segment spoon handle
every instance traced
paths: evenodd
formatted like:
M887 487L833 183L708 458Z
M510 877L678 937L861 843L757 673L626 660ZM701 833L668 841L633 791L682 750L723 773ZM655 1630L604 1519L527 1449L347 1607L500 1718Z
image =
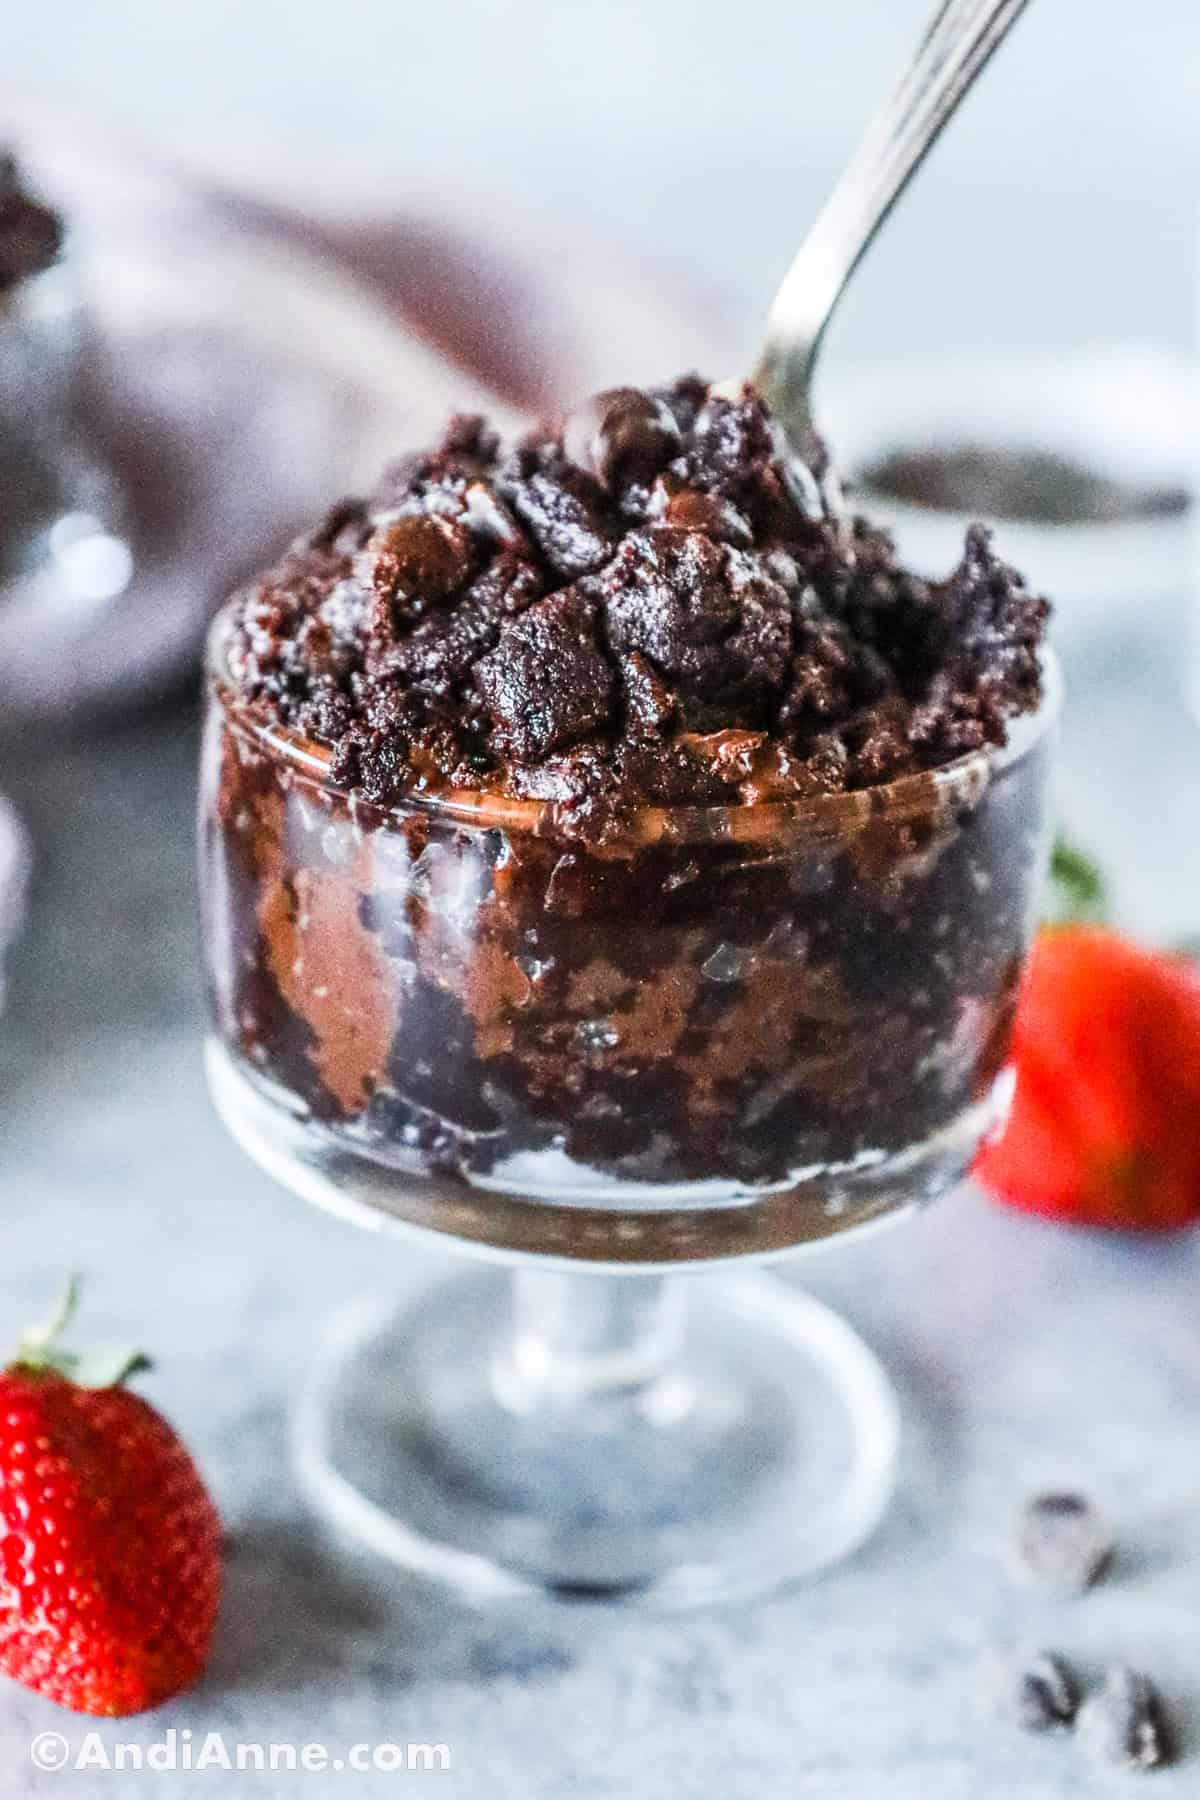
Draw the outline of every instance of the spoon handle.
M1029 0L941 0L904 79L872 119L842 175L806 237L772 304L762 356L754 378L794 444L803 445L812 429L810 383L822 336L849 278L911 178L964 97Z

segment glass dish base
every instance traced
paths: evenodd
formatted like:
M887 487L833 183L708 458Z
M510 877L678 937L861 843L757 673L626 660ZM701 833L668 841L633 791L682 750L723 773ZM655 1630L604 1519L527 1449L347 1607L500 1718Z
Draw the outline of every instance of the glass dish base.
M844 1322L820 1303L765 1275L658 1277L479 1268L422 1293L402 1311L360 1308L340 1321L295 1411L294 1449L301 1485L333 1525L394 1563L449 1583L472 1603L536 1595L562 1600L600 1600L670 1610L755 1595L825 1568L851 1553L875 1528L893 1489L899 1418L890 1383L872 1352Z

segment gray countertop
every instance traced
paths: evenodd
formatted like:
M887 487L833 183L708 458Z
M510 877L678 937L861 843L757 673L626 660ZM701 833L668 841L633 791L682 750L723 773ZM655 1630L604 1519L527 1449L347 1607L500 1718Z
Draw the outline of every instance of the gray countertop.
M232 1534L228 1587L215 1655L203 1685L152 1718L99 1726L101 1742L155 1743L169 1726L251 1741L446 1742L452 1770L414 1778L449 1796L817 1796L825 1800L1049 1800L1110 1791L1070 1741L1028 1739L993 1714L993 1661L1023 1643L1058 1646L1090 1671L1119 1655L1152 1670L1174 1705L1189 1760L1155 1780L1162 1796L1200 1791L1200 1340L1195 1319L1200 1240L1113 1241L1018 1220L965 1193L911 1225L795 1263L789 1275L836 1302L886 1358L902 1391L906 1432L900 1493L877 1537L841 1569L765 1604L664 1622L593 1613L473 1615L374 1564L348 1558L311 1525L290 1479L285 1409L331 1310L362 1291L398 1291L445 1259L363 1237L278 1190L230 1145L209 1110L199 1064L200 1008L191 879L194 725L186 710L65 746L27 744L0 752L4 783L30 822L38 864L31 924L13 960L10 1005L0 1024L0 1185L10 1220L0 1272L0 1322L10 1335L48 1303L68 1264L89 1273L86 1327L93 1336L139 1334L159 1360L145 1390L179 1422L209 1475ZM1200 891L1200 734L1172 702L1177 660L1171 631L1145 623L1077 658L1064 749L1063 810L1111 863L1126 916L1163 934L1195 925ZM1011 1584L1002 1558L1015 1509L1034 1487L1079 1482L1111 1509L1122 1547L1111 1577L1087 1599L1054 1606ZM59 1729L77 1749L86 1725L14 1686L0 1692L0 1763L6 1792L182 1793L178 1774L77 1772L67 1779L28 1770L29 1739ZM303 1775L211 1773L202 1792L305 1792ZM396 1775L345 1775L349 1792L393 1792Z

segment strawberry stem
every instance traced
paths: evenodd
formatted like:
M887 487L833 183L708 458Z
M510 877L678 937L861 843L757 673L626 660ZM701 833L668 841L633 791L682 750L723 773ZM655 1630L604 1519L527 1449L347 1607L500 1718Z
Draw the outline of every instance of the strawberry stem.
M71 1323L77 1309L82 1286L81 1278L76 1274L72 1274L53 1312L39 1325L29 1328L20 1341L20 1351L27 1359L50 1351Z
M138 1350L128 1347L117 1347L81 1354L62 1349L59 1340L72 1321L78 1305L82 1285L79 1276L71 1276L58 1304L48 1319L26 1332L20 1339L12 1368L55 1372L83 1387L98 1388L119 1385L135 1374L151 1367L150 1361Z

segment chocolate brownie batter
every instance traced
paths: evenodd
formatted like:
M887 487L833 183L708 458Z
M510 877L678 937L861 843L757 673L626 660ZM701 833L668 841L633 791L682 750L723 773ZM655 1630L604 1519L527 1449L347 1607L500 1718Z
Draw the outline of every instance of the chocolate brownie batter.
M280 722L333 747L335 781L382 805L434 786L552 799L580 836L602 835L617 815L641 804L711 804L862 788L1004 741L1007 717L1036 704L1045 606L993 553L983 530L971 533L962 562L945 583L928 584L900 570L887 536L829 510L808 471L787 459L764 406L747 388L727 398L688 378L663 391L616 390L600 396L558 430L537 432L507 452L479 418L456 419L438 450L399 463L368 502L346 502L236 604L229 667L242 694Z
M18 282L51 266L60 254L63 237L62 221L53 211L34 200L23 188L15 156L0 150L0 297Z
M207 926L216 1028L248 1077L379 1162L506 1186L723 1182L731 1193L809 1185L840 1206L847 1180L947 1134L991 1091L1001 1067L1044 845L1044 749L1004 750L1012 721L1042 704L1040 646L1047 610L975 529L947 580L928 584L901 570L887 536L842 513L829 482L789 457L763 404L747 389L719 393L691 377L659 391L616 390L507 450L477 417L455 420L439 448L396 465L368 501L347 501L227 608L215 634L205 785Z

